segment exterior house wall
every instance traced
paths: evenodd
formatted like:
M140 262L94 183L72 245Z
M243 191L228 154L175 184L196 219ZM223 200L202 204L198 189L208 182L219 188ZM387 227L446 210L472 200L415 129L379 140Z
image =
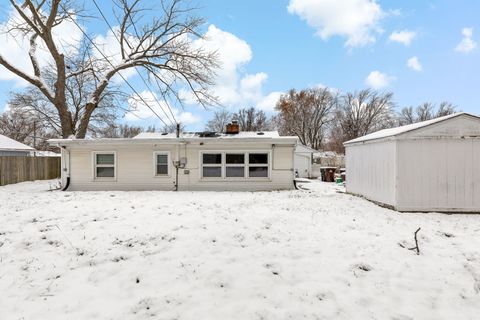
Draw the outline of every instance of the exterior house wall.
M177 151L179 158L186 157L187 163L185 168L179 169L178 180L179 190L215 190L224 191L293 189L293 146L277 146L272 148L272 144L263 143L254 143L246 144L241 142L220 144L216 143L192 143L188 142L180 145L168 144L156 144L146 145L130 144L103 146L95 145L72 145L67 147L67 151L62 152L64 161L70 161L70 185L69 190L175 190L175 168L171 162L177 159ZM200 154L205 151L230 152L246 152L263 151L269 153L270 177L266 179L224 179L218 178L208 179L201 179L201 169ZM93 153L97 151L106 152L115 152L116 158L116 180L99 181L94 179L94 160ZM169 175L165 177L155 176L154 152L168 152L170 156L169 161ZM64 179L67 173L63 171Z
M397 211L436 211L459 212L480 212L480 138L468 138L464 139L452 138L435 138L429 139L416 139L398 141L398 170Z
M347 192L363 196L370 200L394 207L396 202L395 196L396 158L396 142L392 140L374 143L369 143L358 145L346 145L346 168L347 178L346 184Z

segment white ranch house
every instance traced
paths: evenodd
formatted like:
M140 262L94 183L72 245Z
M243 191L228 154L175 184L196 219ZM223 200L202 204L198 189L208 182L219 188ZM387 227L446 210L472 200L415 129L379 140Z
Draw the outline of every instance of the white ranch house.
M174 134L143 133L132 139L61 139L49 140L50 144L60 147L62 151L62 182L70 190L191 190L244 191L294 189L294 150L298 141L297 137L279 136L277 132L241 132L236 134L214 133L182 133L178 139Z
M380 131L345 143L346 150L347 192L358 195L400 211L431 212L480 212L480 117L465 113L460 113L416 124Z

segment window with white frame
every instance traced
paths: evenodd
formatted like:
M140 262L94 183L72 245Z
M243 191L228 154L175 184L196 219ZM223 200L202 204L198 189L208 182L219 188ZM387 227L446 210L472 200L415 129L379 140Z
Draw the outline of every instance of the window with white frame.
M222 176L222 153L203 153L202 156L202 177L205 178L221 178Z
M158 176L168 176L169 174L169 153L167 152L156 152L154 153L155 161L155 175Z
M246 158L244 153L226 153L225 158L225 174L226 178L244 178L245 176L245 158Z
M269 154L267 153L249 153L248 166L248 174L249 178L267 178L269 175Z
M268 152L219 152L217 153L209 152L201 154L202 178L239 179L262 179L269 178L269 165L270 157Z
M95 179L115 179L115 173L116 157L114 152L95 152L94 155L94 173Z

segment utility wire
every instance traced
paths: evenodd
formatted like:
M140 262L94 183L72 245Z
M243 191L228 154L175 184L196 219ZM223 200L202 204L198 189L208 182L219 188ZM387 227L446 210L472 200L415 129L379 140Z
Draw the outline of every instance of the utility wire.
M116 68L115 67L106 56L100 49L86 33L76 21L76 20L72 18L70 14L62 4L59 4L62 8L67 14L72 22L73 22L86 38L97 50L103 57L112 67L112 68ZM164 125L168 127L169 126L158 114L145 100L137 91L126 79L121 73L122 72L118 72L118 74L130 88L138 97L154 114Z
M95 0L93 0L93 2L98 11L114 36L120 45L121 46L122 45L120 40L118 36L115 32L113 28ZM154 93L153 95L154 99L167 118L170 122L175 125L178 123L169 105L165 100L165 102L173 118L173 122L170 118L155 95ZM134 68L149 91L153 93L147 82L143 76L138 69ZM157 86L159 86L159 91L162 91L161 90L159 85L157 81ZM130 19L132 18L129 15ZM133 20L132 23L133 25ZM138 33L137 36L138 38Z
M166 96L162 90L161 91L161 86L159 82L159 77L156 73L152 72L151 73L153 76L160 93L162 96L165 102L167 102L167 100ZM128 17L131 23L134 30L135 34L137 37L138 38L140 38L139 35L136 25L133 20L131 15L129 13ZM169 104L167 103L168 108L172 116L176 123L177 125L178 123L178 121L177 121L173 112Z

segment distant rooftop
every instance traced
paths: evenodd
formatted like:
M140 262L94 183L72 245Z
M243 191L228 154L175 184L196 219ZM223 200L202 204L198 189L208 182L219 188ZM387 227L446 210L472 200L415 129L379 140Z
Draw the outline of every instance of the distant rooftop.
M473 117L478 118L478 117L471 114L461 112L463 113L457 113L437 118L430 120L412 124L399 127L381 130L358 138L346 142L343 144L349 144L368 141L373 140L381 139L396 136L405 133L423 128L443 121L463 115L465 115Z
M0 150L5 151L32 151L35 149L27 145L21 143L17 141L3 135L0 135Z
M237 134L231 134L208 132L185 132L180 134L180 138L206 138L229 139L254 138L276 138L280 137L277 131L246 132L242 131ZM143 132L133 138L134 139L171 139L176 138L175 133L167 133L169 134L154 132Z

